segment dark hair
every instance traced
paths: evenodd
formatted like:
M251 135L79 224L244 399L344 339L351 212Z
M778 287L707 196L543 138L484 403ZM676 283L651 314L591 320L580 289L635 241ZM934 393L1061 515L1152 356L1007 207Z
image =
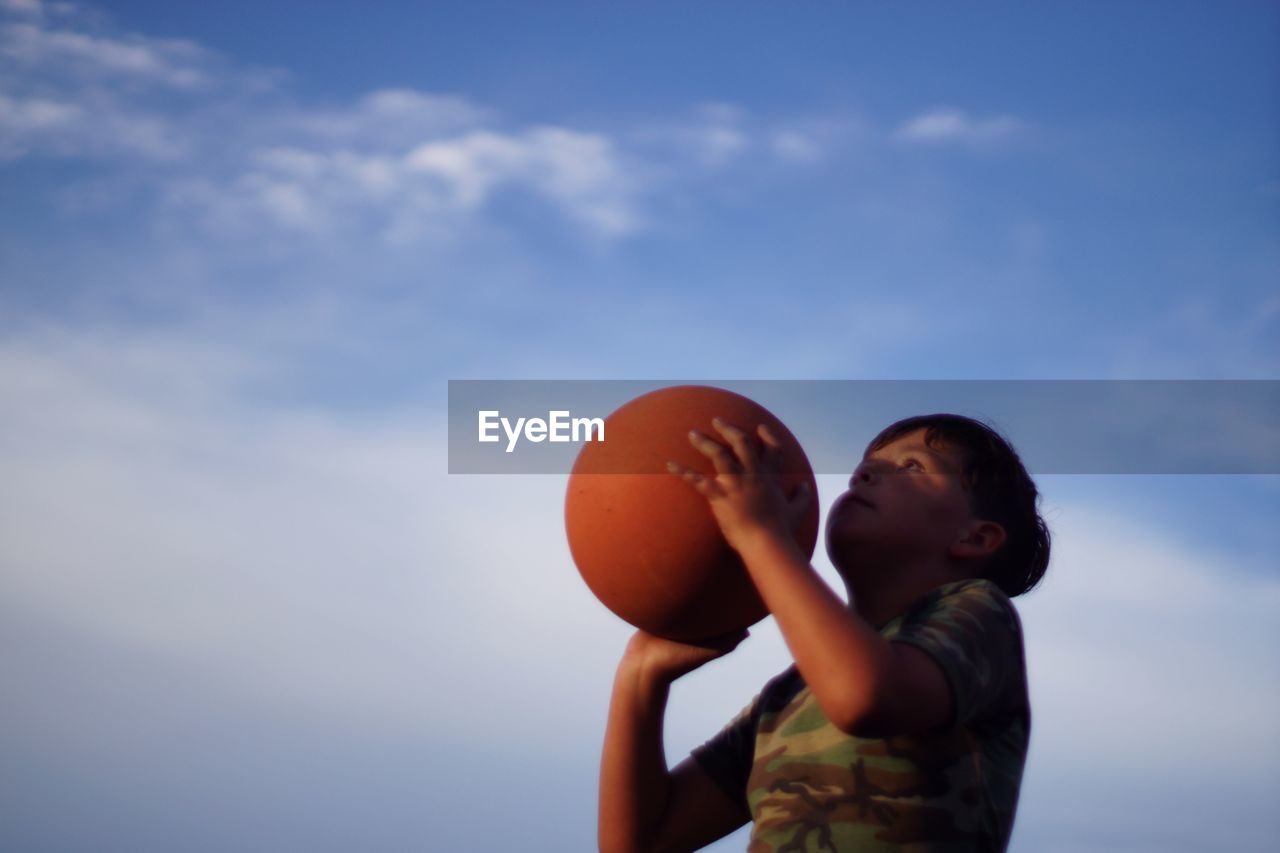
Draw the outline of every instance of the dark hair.
M1037 585L1046 571L1050 553L1050 533L1038 510L1039 492L1011 444L991 426L964 416L940 413L912 417L897 421L880 432L867 446L868 455L904 435L919 429L925 429L925 442L929 447L957 450L961 453L962 479L976 517L1001 524L1006 533L1006 540L986 562L982 576L994 582L1010 597L1025 593Z

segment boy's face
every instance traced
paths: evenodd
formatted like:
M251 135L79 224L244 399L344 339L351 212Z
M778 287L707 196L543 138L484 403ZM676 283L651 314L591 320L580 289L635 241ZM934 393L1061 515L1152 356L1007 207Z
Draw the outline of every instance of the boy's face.
M827 550L835 566L846 579L882 568L946 560L949 547L975 519L961 477L961 464L955 453L943 447L936 449L926 446L924 429L903 435L863 458L850 480L850 489L839 497L830 511L826 528Z

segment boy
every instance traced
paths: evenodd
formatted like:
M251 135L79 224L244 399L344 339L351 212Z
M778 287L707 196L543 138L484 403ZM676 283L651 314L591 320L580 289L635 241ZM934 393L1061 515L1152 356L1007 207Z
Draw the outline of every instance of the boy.
M599 842L602 850L694 850L752 821L750 853L805 851L999 851L1006 847L1013 822L1031 723L1020 624L1010 599L1038 583L1048 563L1050 537L1037 509L1038 492L1013 448L987 425L955 415L928 415L896 422L874 439L827 519L826 548L850 595L846 606L814 572L790 535L811 498L805 489L787 498L778 484L779 449L775 438L759 426L759 446L739 427L715 421L722 443L695 431L689 440L714 463L714 477L672 465L670 469L705 497L727 540L738 552L796 661L714 738L668 772L663 754L662 723L669 686L675 679L734 649L747 632L691 645L636 632L619 665L610 708L601 769Z

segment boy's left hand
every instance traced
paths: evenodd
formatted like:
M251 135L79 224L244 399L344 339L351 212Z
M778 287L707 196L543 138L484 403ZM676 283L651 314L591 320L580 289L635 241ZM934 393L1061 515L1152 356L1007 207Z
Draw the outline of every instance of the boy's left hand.
M783 493L781 485L781 447L767 427L761 423L756 430L763 448L758 451L745 431L716 417L712 424L725 442L725 445L696 430L690 432L690 443L711 460L716 472L712 478L673 462L668 462L668 469L680 477L707 499L724 536L731 546L741 552L751 539L762 534L779 536L790 541L793 529L813 499L807 483L802 483L789 498Z

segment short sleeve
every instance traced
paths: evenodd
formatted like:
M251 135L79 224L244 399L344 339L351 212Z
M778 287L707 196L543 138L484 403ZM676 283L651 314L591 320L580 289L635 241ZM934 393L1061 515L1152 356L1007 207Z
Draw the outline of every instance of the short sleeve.
M898 631L887 636L889 640L908 644L929 654L942 668L952 690L953 704L952 725L966 724L1013 706L1019 697L1025 698L1025 667L1021 626L1014 605L997 585L984 579L973 579L943 586L931 593L904 615Z
M691 755L718 786L736 803L740 804L745 811L749 811L746 794L748 780L753 766L755 738L762 695L758 695L713 737L702 745L693 749Z

